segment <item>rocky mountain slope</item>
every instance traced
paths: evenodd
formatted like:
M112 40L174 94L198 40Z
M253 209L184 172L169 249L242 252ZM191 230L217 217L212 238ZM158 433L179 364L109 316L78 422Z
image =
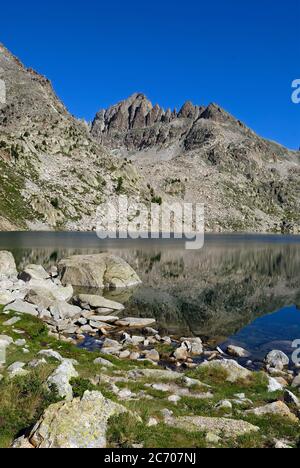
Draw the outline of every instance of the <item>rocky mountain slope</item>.
M23 229L44 229L91 230L95 225L94 219L97 206L116 190L119 176L125 178L128 183L128 191L138 192L139 177L134 169L118 161L91 138L88 125L72 117L55 94L49 81L34 71L25 67L8 51L0 44L0 78L6 85L6 104L0 104L0 230Z
M154 106L140 93L105 111L99 112L91 126L71 116L56 95L48 79L25 66L0 44L0 78L6 85L6 104L0 103L0 230L32 229L91 230L95 228L96 208L107 200L116 200L120 193L148 202L195 201L206 204L206 229L212 231L279 231L300 232L299 199L299 152L290 152L276 144L265 141L217 106L199 107L187 102L180 111L165 111L158 106Z
M108 148L117 156L131 160L151 184L149 190L165 200L171 195L183 200L205 203L206 209L206 226L208 230L281 231L299 232L299 182L300 156L299 152L292 152L275 143L267 141L261 138L239 121L215 104L207 106L195 106L190 102L185 103L179 112L170 109L166 111L157 105L153 106L143 94L135 94L128 99L108 109L97 114L92 125L91 135L99 142Z

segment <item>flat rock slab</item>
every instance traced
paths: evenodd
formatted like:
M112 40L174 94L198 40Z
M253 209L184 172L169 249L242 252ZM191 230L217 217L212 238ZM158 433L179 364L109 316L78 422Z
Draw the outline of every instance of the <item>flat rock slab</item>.
M110 310L121 311L125 309L124 305L107 299L102 296L96 295L80 294L78 297L79 302L82 304L88 304L91 308L96 309L106 309Z
M136 286L142 282L136 273L127 262L119 257L105 253L94 255L80 255L74 256L61 260L58 265L58 269L59 275L63 284L71 284L74 286L79 286L95 288L107 288L112 289Z
M50 276L41 265L31 264L33 265L28 265L20 274L19 272L18 278L26 282L30 281L32 279L46 279L50 277Z
M29 438L31 444L36 448L106 448L106 433L108 420L111 416L123 413L127 411L124 407L109 400L104 398L100 392L85 392L82 399L77 398L70 402L61 402L50 406L34 428Z
M171 426L183 429L188 431L193 432L197 431L207 433L212 433L216 435L222 435L225 437L235 437L259 431L259 428L249 423L242 420L236 420L224 418L216 418L196 416L185 416L187 417L172 418L166 419L165 423Z
M127 318L121 319L115 322L115 325L122 327L137 328L143 328L152 325L156 323L156 320L151 318L137 318L129 317Z
M16 312L22 314L27 314L38 317L38 313L35 306L21 300L16 300L16 301L8 305L4 308L4 312Z

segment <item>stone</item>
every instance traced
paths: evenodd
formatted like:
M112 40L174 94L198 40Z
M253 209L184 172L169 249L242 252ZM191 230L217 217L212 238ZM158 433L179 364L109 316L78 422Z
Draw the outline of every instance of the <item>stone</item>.
M31 361L28 363L28 367L35 368L39 367L39 366L47 364L47 361L43 358L41 359L35 359Z
M182 375L179 373L171 370L155 369L139 369L135 370L129 371L128 376L131 379L136 380L134 379L144 378L156 380L158 379L165 380L173 381L180 380L182 379Z
M74 305L68 304L67 302L63 301L56 301L50 308L51 315L57 320L62 319L60 320L72 319L70 320L75 320L81 316L81 312L82 312L81 308Z
M119 358L121 359L125 359L129 358L131 354L129 350L125 350L123 351L119 354Z
M122 319L115 322L115 325L122 327L135 328L144 328L144 327L155 323L156 321L155 319L147 318L140 318L128 317L123 319Z
M78 300L81 305L83 304L87 304L93 309L107 309L110 311L112 310L117 311L121 311L125 309L124 305L107 299L102 296L96 295L81 294L78 296ZM115 321L119 319L117 317Z
M218 436L223 436L227 438L235 437L260 431L259 428L249 423L242 420L238 420L223 418L206 417L196 416L182 416L184 417L172 418L165 421L166 424L192 432L198 432L211 433Z
M13 294L9 291L0 291L0 305L5 306L9 304L14 301L15 298Z
M293 379L292 386L294 388L300 388L300 374L299 374Z
M175 350L173 354L176 359L180 361L186 361L188 357L188 350L186 346L185 345L181 345L180 347Z
M222 361L217 361L205 362L200 365L200 367L211 369L219 370L221 371L225 371L227 375L226 380L227 382L234 383L240 380L246 380L251 378L252 374L250 371L239 365L236 361L232 360L220 360Z
M109 316L101 315L90 315L88 318L88 319L96 322L97 321L104 323L110 324L114 324L118 319L119 321L119 317L108 315Z
M125 399L127 399L131 398L133 394L132 393L129 389L123 389L118 392L118 394L119 398L127 400Z
M293 423L298 423L299 421L297 417L291 412L289 408L285 403L281 401L279 401L260 407L246 411L245 414L254 414L255 416L276 415L280 416L286 419L287 419Z
M26 314L31 315L36 317L38 316L38 312L37 311L36 306L33 305L28 303L21 300L17 300L11 304L7 305L4 309L4 312L16 312L22 314Z
M19 322L22 319L19 317L12 317L12 318L8 320L3 323L4 326L12 326Z
M48 387L51 388L52 386L56 387L59 396L66 399L67 402L73 399L73 391L70 382L71 378L77 378L79 375L70 361L64 360L60 365L50 376L47 381Z
M199 338L200 342L195 342L197 341L192 342L191 347L190 355L191 354L193 356L198 356L202 354L203 352L203 346L201 341Z
M146 335L153 336L157 335L158 333L158 331L150 327L145 327L143 331Z
M157 420L158 419L152 418L150 418L147 423L147 427L153 427L158 425L159 424Z
M129 357L131 361L132 360L138 360L140 358L140 354L136 352L132 352Z
M19 347L22 347L26 345L26 340L24 339L20 339L15 341L15 345Z
M170 337L169 336L165 336L163 337L162 337L161 341L168 345L171 345L172 343L172 341Z
M175 395L171 395L168 397L168 401L176 404L181 400L181 396L174 394Z
M98 321L89 320L89 325L93 328L99 330L103 331L102 332L106 331L111 331L115 329L115 327L107 323L102 322Z
M100 392L90 392L86 391L82 399L77 398L70 402L61 402L50 406L36 425L33 430L29 438L31 444L38 448L106 448L106 434L108 421L112 416L127 412L126 408L109 400L104 398Z
M57 285L50 280L31 280L28 284L29 289L27 294L25 300L31 303L37 305L41 309L47 309L57 301L63 301L68 302L72 298L73 294L73 288L69 285L65 287Z
M41 279L43 280L49 278L49 275L41 265L31 264L33 265L28 265L20 274L19 272L18 278L25 282L27 282L31 280L32 279Z
M292 448L286 441L282 440L274 440L274 448L277 449L292 449Z
M108 348L112 348L121 349L122 347L122 346L118 341L107 338L105 338L102 345L102 349Z
M241 347L231 345L227 347L227 354L231 355L231 356L239 358L244 358L249 357L250 353Z
M205 439L208 444L217 444L221 442L221 438L215 434L210 432L208 434L207 432Z
M100 365L110 368L115 367L114 364L107 360L101 357L98 358L97 358L93 361L95 365Z
M24 437L26 436L22 436L14 441L12 447L14 449L34 449L34 446Z
M15 277L17 274L17 270L15 261L13 256L11 252L5 251L0 251L0 276L4 275L7 277Z
M17 376L22 376L27 374L28 373L24 368L26 364L27 363L20 362L16 362L9 366L7 370L11 378L13 378Z
M38 355L54 359L60 362L63 362L64 360L64 358L57 352L53 350L49 349L50 350L42 350L38 352Z
M81 286L95 288L109 288L111 289L135 286L141 283L141 280L129 264L119 257L105 253L93 255L80 255L74 256L61 260L58 265L58 269L61 280L63 284L71 284L74 286Z
M268 376L268 391L270 392L274 392L278 391L283 390L283 386L277 381L277 379Z
M14 343L13 337L12 339L10 336L4 335L0 335L0 343L1 343L6 346L8 346Z
M221 410L231 411L233 408L232 403L228 400L223 400L219 402L218 402L216 406L215 407L216 409Z
M273 350L266 356L265 361L267 366L277 369L282 370L284 367L289 365L289 359L287 355L281 351L279 350Z
M284 400L287 404L291 404L296 406L299 410L300 408L300 402L299 398L290 391L286 389L284 393Z
M160 361L160 356L158 352L154 349L150 350L145 352L145 356L146 358L156 362Z

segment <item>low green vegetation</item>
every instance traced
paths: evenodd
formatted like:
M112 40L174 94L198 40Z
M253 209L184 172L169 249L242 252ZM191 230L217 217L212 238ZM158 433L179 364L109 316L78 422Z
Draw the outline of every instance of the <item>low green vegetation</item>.
M158 369L149 362L135 362L104 355L97 351L92 352L58 340L48 335L46 327L39 319L23 314L20 321L13 327L2 324L14 315L5 315L0 311L0 334L10 335L14 340L25 338L27 345L27 353L22 348L12 345L7 350L6 367L17 361L28 363L38 357L39 350L50 349L58 352L65 358L75 359L78 363L76 367L79 377L71 381L75 397L81 398L85 391L101 391L105 397L122 404L130 412L110 419L107 432L108 447L129 447L142 445L147 448L199 448L211 446L224 447L274 447L274 441L283 439L296 448L300 440L300 429L298 425L277 416L256 417L243 412L250 407L246 404L233 407L231 418L242 419L260 428L259 432L244 436L226 439L222 436L218 443L212 444L207 441L206 434L199 432L192 432L165 424L164 414L167 410L174 417L185 416L228 417L226 410L215 408L218 402L225 399L234 399L236 394L244 393L247 399L251 400L255 406L264 405L282 398L279 393L268 393L267 388L267 381L264 373L253 373L252 377L234 384L226 382L226 373L199 367L179 375L175 384L162 377L143 376L126 379L130 370L147 368ZM47 358L47 363L32 370L26 375L10 379L5 369L0 371L4 378L0 383L0 447L9 447L15 438L28 432L37 421L48 406L59 400L55 390L49 391L45 385L46 380L59 363L52 358ZM182 396L177 405L167 399L174 392L153 388L154 383L173 384L179 389L187 389L181 375L200 380L203 385L191 386L189 394ZM128 389L139 397L121 401L112 388L111 381L120 389ZM93 363L99 356L113 363L113 368ZM198 398L197 394L209 392L213 393L211 398ZM148 427L149 418L156 418L157 425ZM168 352L168 346L164 345L159 351Z

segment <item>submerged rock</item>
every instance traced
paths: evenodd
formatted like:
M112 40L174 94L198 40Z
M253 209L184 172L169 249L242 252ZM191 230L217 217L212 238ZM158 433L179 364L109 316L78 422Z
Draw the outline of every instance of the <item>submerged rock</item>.
M74 286L81 286L95 288L119 288L135 286L141 283L141 280L129 264L122 259L113 255L104 253L95 255L80 255L74 256L61 260L58 266L59 275L63 284L71 284Z
M127 412L126 408L109 400L104 398L100 392L90 392L86 391L82 399L77 398L70 402L61 402L50 406L36 425L33 430L29 438L30 443L36 448L106 448L106 433L108 420L111 416Z

